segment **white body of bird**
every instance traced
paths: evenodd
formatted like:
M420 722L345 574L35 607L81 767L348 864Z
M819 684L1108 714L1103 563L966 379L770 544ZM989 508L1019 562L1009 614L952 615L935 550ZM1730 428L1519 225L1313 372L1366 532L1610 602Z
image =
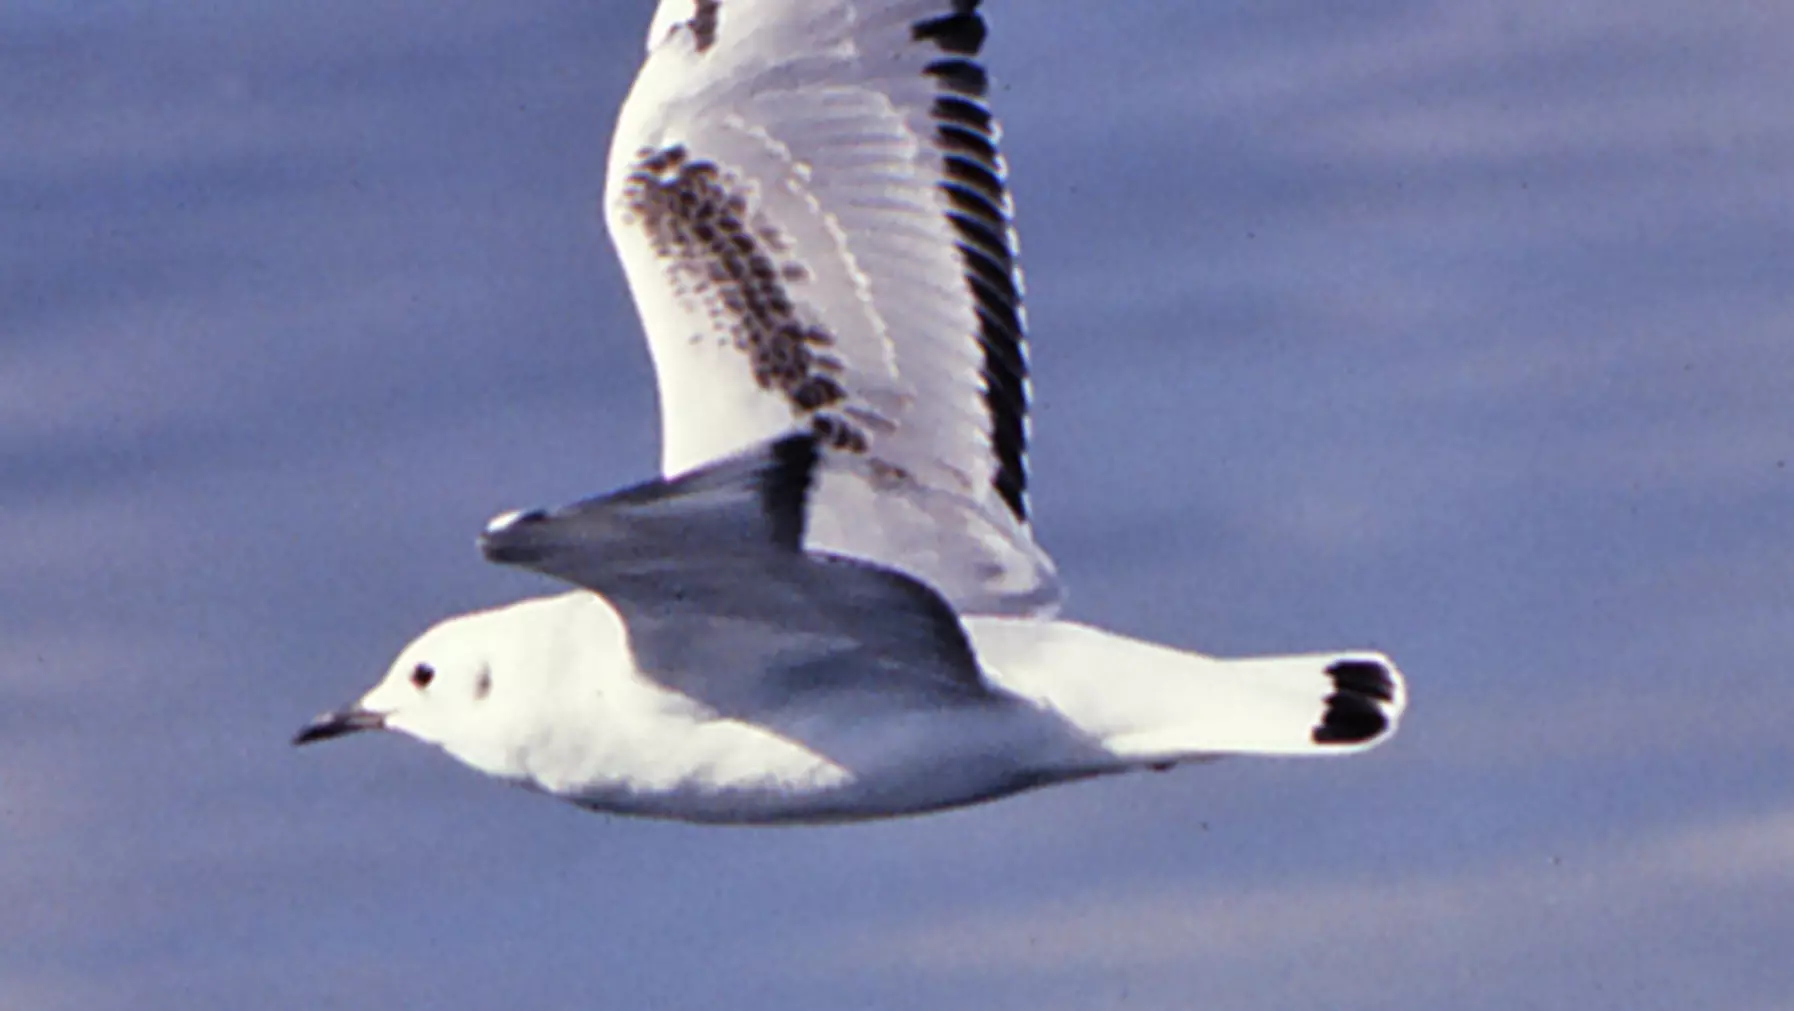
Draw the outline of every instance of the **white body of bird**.
M668 688L633 664L623 617L599 595L576 591L450 619L421 636L395 663L392 676L359 704L368 711L389 713L383 725L441 747L475 770L600 811L715 823L802 823L887 817L961 806L1063 781L1235 754L1294 755L1360 750L1376 739L1324 746L1313 739L1340 687L1327 670L1344 662L1389 667L1374 653L1223 660L1166 648L1072 622L973 617L965 622L989 692L915 688L933 680L933 671L880 671L880 684L852 683L767 698L763 706L726 710ZM738 671L719 666L707 674L720 682L761 683L770 655L796 666L835 649L834 643L787 641L775 648L743 649ZM419 663L435 672L425 690L411 684ZM786 638L778 628L762 629L764 647ZM1379 707L1393 718L1402 701L1392 693Z
M887 817L963 805L1065 780L1237 754L1312 755L1360 752L1393 733L1406 700L1395 666L1371 651L1223 661L1056 619L1061 590L1053 562L1034 540L1027 493L1028 374L1017 243L987 76L976 58L987 33L977 0L662 0L650 29L647 58L620 115L606 179L605 215L645 328L660 390L664 478L561 510L507 513L481 539L487 557L573 583L575 592L445 621L411 644L372 692L301 730L299 743L382 727L432 742L478 770L600 810L709 822L794 822Z

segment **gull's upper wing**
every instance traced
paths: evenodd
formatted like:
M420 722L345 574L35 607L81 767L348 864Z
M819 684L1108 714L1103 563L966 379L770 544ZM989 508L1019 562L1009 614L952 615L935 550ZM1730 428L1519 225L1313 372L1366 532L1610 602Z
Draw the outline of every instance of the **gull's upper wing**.
M671 479L660 479L556 510L512 513L493 520L481 538L481 550L491 561L532 569L601 593L628 626L631 652L644 675L734 716L767 713L818 691L912 692L925 695L986 696L988 691L962 627L950 606L926 585L894 570L801 550L809 496L825 466L813 436L799 435L765 443Z
M977 0L662 0L649 34L648 56L620 116L607 170L606 217L642 318L657 371L663 427L663 472L674 475L801 426L815 432L835 462L813 496L806 546L902 570L932 585L962 612L1032 613L1056 606L1060 591L1050 561L1032 540L1026 497L1027 384L1020 277L997 127L986 105L987 77L975 58L986 35Z

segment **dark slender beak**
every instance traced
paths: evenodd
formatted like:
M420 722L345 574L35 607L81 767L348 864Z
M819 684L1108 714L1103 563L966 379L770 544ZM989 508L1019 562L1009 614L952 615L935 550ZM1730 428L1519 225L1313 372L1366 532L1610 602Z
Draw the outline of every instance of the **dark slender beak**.
M291 742L296 746L334 738L360 731L383 729L385 724L385 715L356 706L322 714L302 728Z

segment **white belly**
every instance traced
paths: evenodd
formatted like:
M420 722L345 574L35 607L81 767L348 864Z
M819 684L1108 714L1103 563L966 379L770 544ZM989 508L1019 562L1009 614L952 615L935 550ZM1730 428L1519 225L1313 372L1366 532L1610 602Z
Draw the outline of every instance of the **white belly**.
M844 707L834 698L827 709L756 723L675 711L611 747L589 750L576 762L531 763L534 787L589 808L625 814L704 822L769 823L848 821L906 814L964 805L1095 772L1094 762L1076 759L1086 749L1059 719L1029 702L1005 697L952 708L904 709L881 706L875 698Z

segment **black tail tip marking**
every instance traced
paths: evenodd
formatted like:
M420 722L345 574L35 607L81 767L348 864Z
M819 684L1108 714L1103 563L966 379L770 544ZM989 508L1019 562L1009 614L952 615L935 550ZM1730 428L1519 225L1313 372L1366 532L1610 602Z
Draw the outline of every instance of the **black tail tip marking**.
M1358 693L1383 702L1393 702L1395 698L1395 682L1387 666L1379 661L1364 659L1353 659L1337 661L1326 670L1340 691Z
M1314 743L1348 745L1365 743L1383 734L1389 728L1389 720L1384 707L1395 700L1395 681L1385 665L1375 660L1340 660L1325 670L1334 683L1336 689L1326 700L1326 711L1313 733Z

